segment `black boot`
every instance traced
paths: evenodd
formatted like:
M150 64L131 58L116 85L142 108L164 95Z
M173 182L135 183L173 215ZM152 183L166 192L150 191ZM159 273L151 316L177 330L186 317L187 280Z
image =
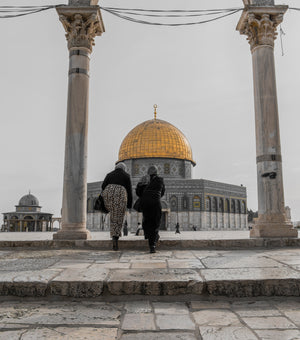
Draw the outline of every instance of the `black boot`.
M118 246L118 241L119 237L117 236L113 236L113 250L117 251L119 249Z
M150 253L156 253L156 244L154 240L156 239L152 237L150 237L148 241L150 250Z
M150 253L156 253L156 247L154 246L150 246Z

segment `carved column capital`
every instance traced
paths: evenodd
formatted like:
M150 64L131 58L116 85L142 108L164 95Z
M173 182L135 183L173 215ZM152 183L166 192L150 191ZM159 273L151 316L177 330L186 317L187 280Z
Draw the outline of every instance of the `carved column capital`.
M98 6L78 7L63 6L56 9L59 15L59 20L61 21L66 32L66 38L68 42L68 46L69 50L73 48L79 48L81 47L86 48L92 53L92 46L95 45L94 38L101 35L105 31L99 7Z
M288 6L246 6L243 12L240 20L237 26L237 30L242 34L246 35L252 52L256 47L263 45L274 47L274 42L277 36L277 27L283 20L283 16L288 7Z

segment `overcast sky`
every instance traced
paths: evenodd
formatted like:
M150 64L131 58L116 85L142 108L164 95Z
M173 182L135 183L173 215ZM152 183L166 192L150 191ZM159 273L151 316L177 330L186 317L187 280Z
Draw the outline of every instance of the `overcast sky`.
M251 54L247 40L235 30L241 13L204 25L185 27L161 27L141 25L122 20L102 11L106 31L101 37L97 37L91 60L89 134L88 171L88 182L101 180L114 166L122 140L132 128L144 121L153 118L153 104L158 104L158 118L170 122L182 131L190 142L196 166L193 170L193 177L246 186L248 195L248 208L257 210L256 166L253 90ZM42 210L58 216L61 208L67 92L68 52L64 31L55 9L16 19L0 19L1 43L0 61L1 123L0 212L13 211L20 198L30 190L39 199ZM285 16L282 28L286 34L283 38L284 56L281 55L280 38L276 40L275 54L285 196L285 204L291 207L293 220L300 220L300 141L299 137L300 117L300 12L289 11ZM243 7L242 0L101 0L101 6L120 7L134 7L158 9L201 9ZM67 3L67 0L33 0L26 2L31 5ZM24 5L24 0L0 1L1 5ZM299 0L282 1L277 0L277 4L286 4L300 8Z

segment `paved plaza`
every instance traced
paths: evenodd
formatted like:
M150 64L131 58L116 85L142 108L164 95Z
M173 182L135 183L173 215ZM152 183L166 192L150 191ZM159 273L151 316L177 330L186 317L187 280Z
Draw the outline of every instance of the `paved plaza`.
M20 300L8 299L3 300L0 305L0 339L18 340L39 339L55 340L60 339L117 340L193 340L197 339L210 340L247 340L262 339L283 340L300 339L300 298L272 298L230 299L226 298L204 299L191 299L162 301L153 299L135 299L131 297L124 300L109 302L92 299L63 299L49 300L24 299Z
M67 339L144 340L245 339L270 339L275 340L300 339L300 249L297 243L285 243L284 247L267 239L253 247L248 232L189 232L178 235L163 231L157 253L149 255L147 245L142 236L130 235L121 239L120 251L112 251L108 233L92 233L92 243L61 243L52 244L52 233L0 233L0 339ZM217 241L217 249L201 241ZM183 248L190 243L193 249ZM35 242L33 247L28 247L29 242Z

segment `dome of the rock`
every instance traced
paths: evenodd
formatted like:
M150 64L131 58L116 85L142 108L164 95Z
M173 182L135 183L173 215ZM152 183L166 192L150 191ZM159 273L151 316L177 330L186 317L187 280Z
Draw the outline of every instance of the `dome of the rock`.
M131 159L146 158L170 158L190 161L195 165L193 160L191 147L187 139L181 131L171 124L163 120L157 119L153 119L144 122L138 125L130 131L124 139L120 147L119 152L118 162Z

